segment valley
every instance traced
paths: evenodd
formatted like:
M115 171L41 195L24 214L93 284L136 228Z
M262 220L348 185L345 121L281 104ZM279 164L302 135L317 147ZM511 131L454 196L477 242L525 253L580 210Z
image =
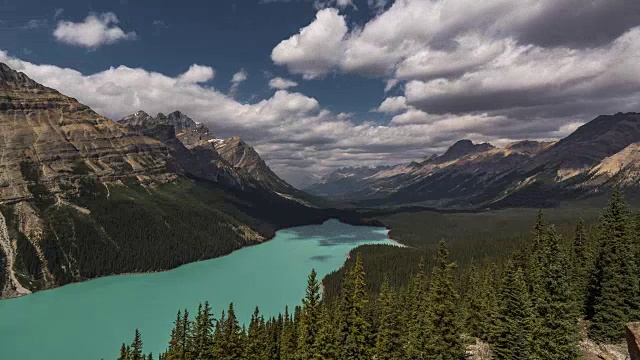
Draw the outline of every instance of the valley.
M524 357L542 350L575 358L578 354L576 317L595 324L583 340L607 343L621 341L620 324L639 319L633 309L639 297L636 261L630 257L638 253L637 179L640 115L633 113L599 116L559 141L519 141L501 148L468 140L456 141L446 152L406 164L338 169L304 191L293 187L273 172L254 148L239 137L218 139L213 130L178 111L152 116L141 110L114 122L76 101L0 63L0 134L0 299L0 344L13 358L68 358L80 350L84 357L117 357L116 343L124 343L120 359L130 360L129 351L142 351L137 339L127 349L131 330L139 326L145 337L145 350L172 360L195 350L177 346L168 314L208 301L218 315L215 327L230 333L213 334L214 320L203 323L202 308L194 320L176 320L174 326L205 326L200 341L211 343L202 351L223 353L228 358L292 358L296 352L336 342L330 359L350 351L415 359L430 351L459 359L473 340L511 355L514 323L526 324L536 315L548 320L547 311L562 309L560 328L544 319L526 337L541 331L555 332L562 347L551 349L533 339L519 350ZM607 309L617 306L598 289L615 286L599 275L602 268L629 281L621 294L627 301L616 310L621 317L609 320ZM382 350L372 343L374 335L386 341L404 341L408 347L390 346ZM321 344L309 343L305 332L328 332ZM269 345L273 356L263 355L253 343L257 338ZM366 338L354 350L350 331ZM306 296L303 281L312 268L318 271L308 279ZM73 349L70 339L80 339L83 349ZM59 323L65 323L65 331L53 334ZM21 342L37 336L37 346ZM440 329L433 325L440 320L450 324ZM396 310L400 298L410 305ZM406 328L400 340L391 334ZM586 286L593 277L600 287ZM259 305L263 316L250 312ZM528 314L507 312L527 308ZM259 337L270 331L270 340Z
M192 308L200 302L208 301L218 314L233 301L239 321L248 324L255 306L259 306L264 315L276 316L286 304L293 309L304 294L304 284L307 275L314 267L321 277L339 268L350 250L362 244L391 244L384 229L372 227L355 227L332 220L320 225L295 227L279 231L273 239L266 243L242 249L220 258L193 263L170 271L150 274L112 276L41 292L20 298L0 301L0 346L3 358L18 359L85 359L116 358L118 349L112 345L127 341L132 324L144 324L140 329L145 335L145 347L156 354L164 351L171 331L171 319L166 316L185 308Z

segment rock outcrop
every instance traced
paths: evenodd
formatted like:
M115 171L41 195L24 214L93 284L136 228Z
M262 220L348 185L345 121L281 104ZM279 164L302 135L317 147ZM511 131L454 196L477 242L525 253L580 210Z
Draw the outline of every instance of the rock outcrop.
M631 360L640 360L640 323L628 323L626 329L626 335L628 347L629 354Z
M22 73L16 72L0 62L0 198L2 202L15 202L35 196L34 191L48 191L52 193L68 193L78 189L77 179L87 174L99 179L117 180L123 178L137 177L141 181L166 179L171 176L167 170L168 160L166 148L161 142L138 134L96 113L88 107L69 97L35 82Z

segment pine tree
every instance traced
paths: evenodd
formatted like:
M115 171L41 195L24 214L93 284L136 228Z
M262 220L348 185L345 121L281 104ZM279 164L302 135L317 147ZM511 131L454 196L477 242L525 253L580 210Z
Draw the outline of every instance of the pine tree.
M120 354L117 360L129 360L129 352L125 344L123 343L121 347Z
M368 339L370 335L370 326L365 317L365 313L368 302L368 296L366 292L365 275L360 255L358 254L354 267L351 273L352 290L351 297L351 311L349 315L349 326L345 345L341 350L341 354L340 358L346 360L363 360L369 358L370 354L370 350L368 346Z
M345 273L342 285L340 291L340 297L338 301L335 318L336 324L336 340L339 349L344 349L346 345L347 339L351 325L352 298L353 290L353 271L347 270Z
M131 350L130 350L128 358L131 360L144 360L143 349L143 345L141 337L141 335L138 329L136 329L134 339L130 347Z
M438 253L435 259L436 264L431 277L429 291L429 318L430 322L429 333L431 335L430 342L430 353L438 359L447 360L455 360L464 358L464 346L463 342L458 309L457 307L459 296L454 283L454 278L453 271L456 265L449 261L449 254L445 242L441 241L438 249Z
M195 359L208 360L213 358L213 354L211 352L211 348L213 341L213 336L214 328L212 315L210 306L208 302L205 302L204 308L200 303L193 328L193 333L192 344L193 348L191 351Z
M298 339L296 359L301 360L310 360L316 352L315 345L315 338L319 330L319 315L320 293L320 285L317 279L317 273L313 269L308 278L306 293L303 303L300 318L300 322L298 330Z
M539 321L534 334L534 353L538 359L575 359L579 356L577 351L578 335L577 321L574 309L575 300L571 288L569 270L570 266L564 253L560 247L560 237L552 225L548 230L545 238L541 268L541 288L540 297L536 309Z
M314 346L315 351L313 356L313 360L337 360L338 352L337 341L334 324L330 315L330 309L325 305L320 305L320 312L318 329L318 333L315 339Z
M407 357L418 360L427 359L428 355L428 343L429 337L428 332L429 324L427 299L425 263L424 259L421 259L418 267L418 271L412 280L406 298L407 309L404 323L406 324L407 328L403 337Z
M590 312L592 316L592 322L589 333L593 339L603 342L616 342L622 340L625 334L624 324L629 321L637 319L640 307L640 293L636 258L634 260L632 232L629 209L623 200L620 192L616 191L613 195L608 207L600 219L598 230L600 245L600 250L596 264L590 298Z
M533 347L533 335L535 324L535 316L530 298L530 294L521 268L515 268L510 264L504 277L500 291L495 340L492 347L493 351L493 358L499 360L525 360L531 358Z
M376 360L393 360L403 358L402 349L402 344L399 326L400 328L398 313L398 304L396 303L394 293L389 287L387 279L385 277L377 303L379 308L378 311L379 323L377 331L376 344Z
M233 303L231 303L228 308L226 321L222 325L222 329L221 354L217 354L219 360L238 360L243 359L244 352L243 343L243 332L236 317L233 305Z
M467 327L471 335L480 339L487 340L490 332L489 327L491 323L490 315L489 293L488 282L480 278L479 273L473 265L469 270L470 276L468 284L468 291L465 297L465 302L467 309L466 313L467 317Z
M285 313L283 319L282 330L279 338L280 346L280 360L293 360L295 356L296 350L295 344L297 344L295 333L294 322L293 318L289 314L288 307L285 307Z
M184 357L182 345L183 333L183 326L182 322L183 320L181 311L178 311L176 320L174 322L174 327L172 331L168 349L164 356L165 360L182 360Z
M245 358L248 360L260 360L268 358L267 351L267 341L264 320L260 315L258 306L256 307L252 315L250 324L248 329L246 346L245 351Z
M588 247L584 220L580 219L576 227L573 244L572 263L573 270L572 273L572 282L574 285L574 289L576 305L576 310L579 316L583 316L586 310L587 295L589 276L588 276L590 257Z

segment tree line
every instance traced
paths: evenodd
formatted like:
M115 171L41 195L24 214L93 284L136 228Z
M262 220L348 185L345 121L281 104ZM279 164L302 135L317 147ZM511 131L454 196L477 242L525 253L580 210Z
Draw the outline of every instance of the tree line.
M160 360L267 359L281 360L384 359L464 359L466 346L479 340L488 343L495 359L578 359L579 321L588 324L588 337L600 343L617 343L624 340L624 323L640 320L640 220L632 214L620 193L616 192L603 212L596 228L589 234L583 221L577 224L573 238L561 237L553 226L546 223L543 213L539 213L530 240L506 259L470 267L462 276L457 275L446 244L440 243L428 272L424 260L403 287L392 287L385 279L377 295L369 296L365 279L365 270L360 255L356 256L355 265L346 271L338 296L331 300L322 297L320 285L314 270L308 277L306 293L301 305L278 316L266 318L256 309L247 328L236 319L233 304L216 319L208 303L200 306L193 321L187 310L178 313L166 352L158 355ZM137 330L131 345L122 345L119 360L154 359L151 354L144 355L140 334Z

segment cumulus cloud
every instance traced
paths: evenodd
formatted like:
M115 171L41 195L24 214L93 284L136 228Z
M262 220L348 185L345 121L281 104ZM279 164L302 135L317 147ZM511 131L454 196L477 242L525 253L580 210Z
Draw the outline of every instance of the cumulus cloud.
M283 90L298 86L298 83L294 81L287 79L279 77L278 77L271 79L269 82L269 87L275 89Z
M332 8L319 11L316 16L316 20L292 37L279 43L272 51L271 57L276 64L287 66L292 73L302 74L305 79L314 79L325 75L339 64L340 57L343 52L343 40L348 31L345 18L340 15L337 10Z
M622 111L637 111L640 106L640 62L636 61L640 50L640 2L631 0L526 0L519 1L504 0L397 0L390 4L380 1L380 13L364 24L350 26L348 15L326 9L318 12L315 19L297 33L279 43L272 52L272 61L307 79L318 78L334 72L376 77L385 82L384 93L395 91L375 110L390 115L389 129L412 129L423 135L429 129L430 149L441 141L458 136L501 142L516 138L555 138L565 135L578 124L589 120L597 115ZM373 0L367 3L374 8L378 2Z
M95 49L101 46L115 43L124 40L136 40L136 32L126 32L116 25L120 22L114 13L108 12L100 14L90 14L81 22L59 21L53 35L57 41L67 44L91 49Z
M113 67L91 74L84 74L76 70L43 64L35 64L12 57L0 50L0 60L15 69L24 72L35 80L75 98L110 118L117 119L141 109L153 114L159 112L167 113L178 109L210 127L213 132L221 137L240 136L252 145L276 172L289 180L295 181L301 173L321 174L342 166L390 164L414 160L434 152L442 152L459 138L470 138L475 141L489 141L499 144L518 139L526 123L515 122L503 115L480 114L465 116L446 114L430 114L408 105L403 111L402 99L389 100L383 108L399 112L388 125L368 121L357 123L353 122L348 114L336 113L327 110L315 99L300 93L278 90L271 97L255 102L247 103L239 102L228 95L204 84L214 76L215 72L210 66L193 65L182 74L174 77L142 69L123 66ZM537 127L526 129L532 138L544 139L567 130L566 124L537 122ZM499 134L495 132L495 128L501 129Z
M385 99L377 109L378 112L387 113L391 114L398 113L409 108L407 104L405 96L399 96L397 97L390 97Z
M241 69L241 70L235 73L232 77L231 82L231 86L229 90L229 95L234 96L237 94L239 87L242 82L246 81L248 77L248 73L245 69Z
M212 67L193 64L186 72L180 75L177 79L179 83L184 84L190 84L203 83L209 81L213 79L215 75L215 71Z

